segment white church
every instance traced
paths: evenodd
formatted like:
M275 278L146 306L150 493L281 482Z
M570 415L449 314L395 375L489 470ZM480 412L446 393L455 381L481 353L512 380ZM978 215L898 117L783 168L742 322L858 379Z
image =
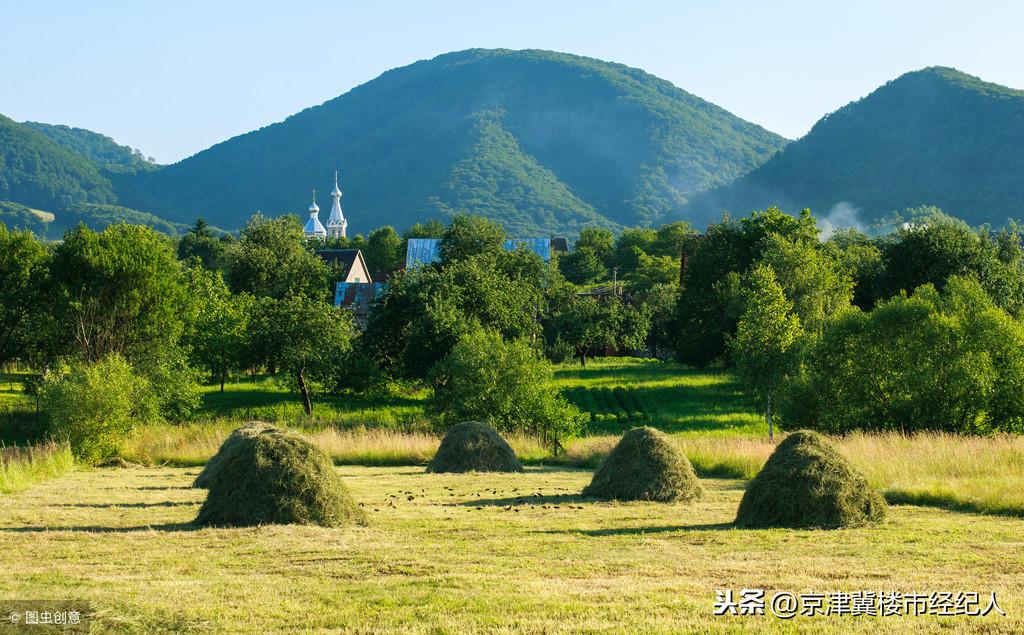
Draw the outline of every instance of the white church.
M316 202L316 191L313 190L312 202L309 208L310 217L304 228L305 238L328 239L346 238L347 222L342 212L341 201L342 193L338 184L338 172L335 171L335 184L331 194L333 202L326 229L319 219L319 207Z

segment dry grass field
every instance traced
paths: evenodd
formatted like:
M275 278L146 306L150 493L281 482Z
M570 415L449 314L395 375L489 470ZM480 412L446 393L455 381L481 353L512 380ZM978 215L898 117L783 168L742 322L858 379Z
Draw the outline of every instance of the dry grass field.
M742 480L703 479L709 495L696 504L602 503L576 498L590 471L564 467L530 468L522 475L430 475L416 467L337 467L370 517L370 526L342 529L284 526L243 529L201 529L190 524L206 491L189 488L196 468L80 469L0 498L0 598L79 598L92 603L94 632L354 632L397 631L419 633L456 632L961 632L1011 633L1024 631L1024 527L1018 518L972 514L929 507L895 506L880 527L834 531L738 530L730 525L743 490ZM716 589L745 587L798 592L875 591L995 591L1006 617L833 617L712 616Z

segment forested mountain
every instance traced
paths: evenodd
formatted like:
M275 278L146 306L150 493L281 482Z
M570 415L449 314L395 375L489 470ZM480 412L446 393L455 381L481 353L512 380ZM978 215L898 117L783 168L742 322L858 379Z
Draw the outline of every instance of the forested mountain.
M988 222L999 227L1009 218L1024 218L1024 92L989 83L950 68L933 67L906 74L820 120L805 137L788 145L781 153L734 183L697 197L687 208L687 217L708 221L726 209L740 214L774 205L793 211L808 207L824 217L837 205L844 202L858 212L861 221L868 223L895 210L933 205L974 225Z
M60 145L80 155L85 156L104 168L114 171L133 171L155 169L156 164L144 156L140 150L119 144L112 138L86 129L69 127L65 125L55 125L36 122L23 122L23 125L41 133Z
M225 228L237 228L256 209L272 215L306 209L312 187L327 194L336 168L340 170L351 231L366 231L385 222L401 228L423 219L468 211L501 220L512 234L571 233L586 225L618 226L660 221L675 212L692 194L725 183L763 162L786 142L782 138L647 73L620 65L564 54L541 51L471 50L444 55L391 71L325 104L302 111L282 122L226 141L172 166L139 175L122 184L122 203L186 223L200 215Z
M30 207L50 211L65 208L79 202L112 203L117 200L112 183L92 160L68 150L38 131L0 115L0 200L14 201Z

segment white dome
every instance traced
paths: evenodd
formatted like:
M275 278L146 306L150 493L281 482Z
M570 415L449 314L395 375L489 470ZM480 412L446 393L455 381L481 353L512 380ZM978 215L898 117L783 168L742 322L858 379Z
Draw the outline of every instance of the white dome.
M320 208L319 208L317 204L314 202L309 206L309 212L314 213L318 213Z

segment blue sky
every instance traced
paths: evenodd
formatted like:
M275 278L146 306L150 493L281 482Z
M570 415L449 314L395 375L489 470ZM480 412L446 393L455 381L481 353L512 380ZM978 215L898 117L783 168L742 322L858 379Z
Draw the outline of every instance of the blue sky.
M15 119L61 123L97 130L164 162L176 161L225 139L280 120L300 110L335 97L389 69L450 51L474 47L543 48L591 56L639 67L791 139L803 135L817 119L904 72L931 65L954 66L989 81L1024 89L1024 48L1018 32L1024 21L1024 2L863 1L609 2L602 1L379 1L197 2L3 0L0 4L0 112Z

